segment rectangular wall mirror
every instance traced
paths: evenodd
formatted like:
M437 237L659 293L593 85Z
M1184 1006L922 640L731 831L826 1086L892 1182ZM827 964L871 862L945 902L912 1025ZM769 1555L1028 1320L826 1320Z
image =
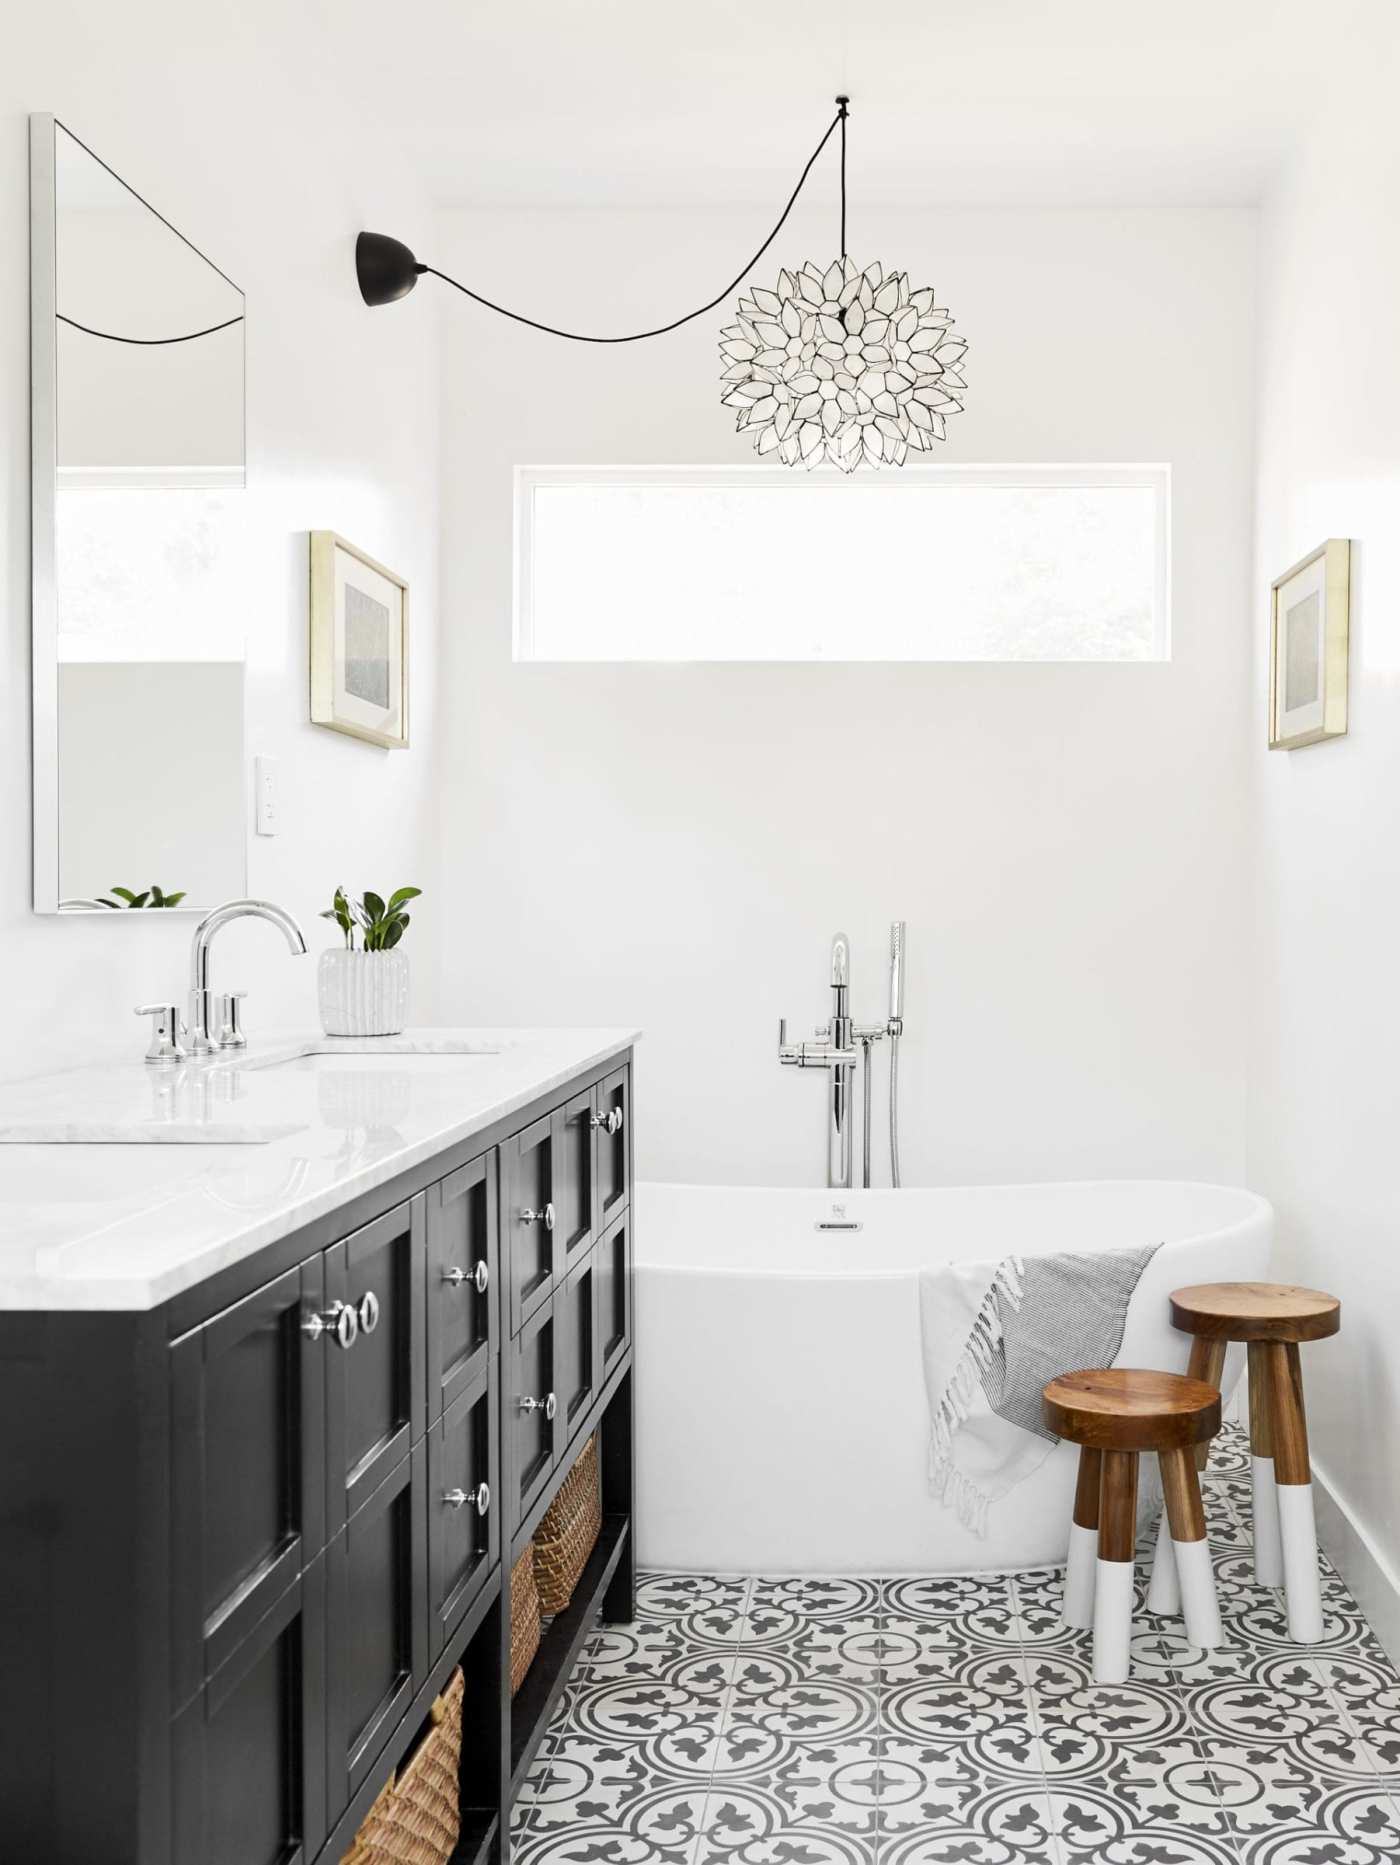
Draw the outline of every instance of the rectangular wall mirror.
M39 913L108 913L178 895L179 910L197 910L246 892L244 551L240 547L244 480L244 294L216 266L52 115L31 118L32 605L34 904Z

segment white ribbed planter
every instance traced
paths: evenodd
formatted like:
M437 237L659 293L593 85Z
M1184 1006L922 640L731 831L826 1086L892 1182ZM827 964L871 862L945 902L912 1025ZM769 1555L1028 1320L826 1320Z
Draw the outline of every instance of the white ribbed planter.
M336 1036L372 1036L397 1034L404 1028L409 982L409 967L406 955L397 951L377 952L330 950L321 954L318 971L318 990L320 1014L325 1033Z

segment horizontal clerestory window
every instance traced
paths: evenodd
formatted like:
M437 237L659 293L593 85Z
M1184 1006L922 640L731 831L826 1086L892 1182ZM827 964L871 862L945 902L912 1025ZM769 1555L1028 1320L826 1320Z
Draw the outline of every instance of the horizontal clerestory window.
M921 466L856 477L761 466L516 469L515 659L541 662L940 661L1145 662L1169 659L1170 468L1163 466Z

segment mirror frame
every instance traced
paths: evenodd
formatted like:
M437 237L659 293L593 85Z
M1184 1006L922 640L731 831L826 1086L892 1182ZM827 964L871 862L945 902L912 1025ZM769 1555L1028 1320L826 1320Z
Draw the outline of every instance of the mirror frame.
M244 472L246 484L246 293L53 113L32 113L29 119L30 188L31 682L32 911L36 914L60 916L60 855L58 669L59 627L56 552L58 451L57 222L57 133L60 129L239 294L245 304L243 343ZM244 849L244 883L236 892L246 892L248 853L247 746L244 740L241 825ZM142 918L96 907L71 909L61 917ZM185 915L206 913L212 901L163 910Z

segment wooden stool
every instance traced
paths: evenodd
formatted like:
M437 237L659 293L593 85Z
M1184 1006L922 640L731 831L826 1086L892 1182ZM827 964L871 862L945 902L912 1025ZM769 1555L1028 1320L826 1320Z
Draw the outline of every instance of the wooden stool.
M1221 1643L1221 1631L1195 1457L1196 1446L1208 1442L1220 1428L1219 1390L1193 1378L1155 1371L1103 1369L1070 1373L1050 1382L1043 1390L1043 1416L1052 1432L1081 1446L1063 1609L1066 1624L1093 1629L1093 1673L1096 1683L1119 1683L1128 1678L1136 1534L1138 1455L1145 1451L1158 1453L1187 1633L1193 1644L1209 1647Z
M1290 1638L1302 1644L1318 1642L1324 1634L1299 1344L1336 1335L1340 1326L1340 1301L1325 1293L1286 1284L1228 1282L1193 1286L1175 1291L1170 1298L1173 1326L1193 1336L1190 1373L1218 1384L1227 1342L1247 1342L1255 1569L1256 1580L1264 1586L1285 1586Z

